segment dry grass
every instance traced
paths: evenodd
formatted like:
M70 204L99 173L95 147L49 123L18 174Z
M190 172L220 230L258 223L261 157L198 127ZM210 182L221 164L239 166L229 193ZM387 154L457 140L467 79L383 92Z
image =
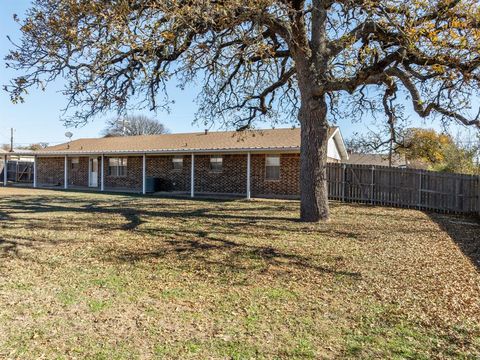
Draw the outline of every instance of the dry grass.
M476 358L480 356L480 275L478 271L480 227L477 220L427 214L417 211L332 203L332 221L327 224L309 225L296 222L298 203L275 201L196 201L128 196L14 189L0 189L0 358L78 358L101 359L168 358L218 358L239 359L262 358Z

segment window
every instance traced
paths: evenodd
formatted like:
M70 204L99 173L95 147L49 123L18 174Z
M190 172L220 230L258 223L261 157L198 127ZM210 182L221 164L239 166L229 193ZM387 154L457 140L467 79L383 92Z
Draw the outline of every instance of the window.
M71 170L78 170L79 168L79 158L71 158Z
M267 156L266 159L266 173L265 178L268 180L279 180L280 178L280 156Z
M211 171L217 172L221 172L223 168L223 158L220 156L212 156L210 159L210 167Z
M182 170L183 168L183 156L174 156L172 160L173 165L173 169L176 170Z
M109 158L109 175L115 177L123 177L127 175L127 158Z

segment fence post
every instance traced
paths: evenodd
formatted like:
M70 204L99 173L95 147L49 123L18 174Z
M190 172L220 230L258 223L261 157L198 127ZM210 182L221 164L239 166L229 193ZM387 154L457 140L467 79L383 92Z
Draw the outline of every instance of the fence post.
M346 183L347 165L345 164L342 165L343 170L342 177L342 202L345 202L346 198Z
M459 179L460 178L455 178L455 206L455 212L460 212L459 208L460 206L460 179L463 183L463 176Z
M417 207L420 208L421 208L422 202L422 172L420 169L419 174L419 181L418 194L418 198Z
M372 166L371 171L371 204L373 204L375 203L374 198L375 180L375 166Z
M480 217L480 176L478 176L477 179L477 192L476 211Z

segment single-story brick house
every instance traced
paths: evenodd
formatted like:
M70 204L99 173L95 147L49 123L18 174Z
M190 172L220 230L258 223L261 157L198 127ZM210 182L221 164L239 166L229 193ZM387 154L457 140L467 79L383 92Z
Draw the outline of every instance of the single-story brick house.
M102 191L109 190L129 191L143 193L148 192L149 178L159 178L168 183L172 191L189 194L192 198L195 194L222 194L264 197L295 197L299 195L300 143L300 129L270 129L244 132L213 132L123 137L112 137L80 139L47 148L34 152L34 187L86 188ZM332 127L329 134L328 151L328 159L332 162L341 162L349 158L340 131L337 127Z

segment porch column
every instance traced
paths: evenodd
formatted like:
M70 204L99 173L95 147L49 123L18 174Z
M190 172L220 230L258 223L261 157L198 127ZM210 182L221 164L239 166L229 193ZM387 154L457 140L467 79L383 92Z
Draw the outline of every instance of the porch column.
M146 154L143 154L143 158L142 175L142 194L146 195Z
M249 152L247 155L247 182L246 186L247 198L249 201L251 198L251 155Z
M33 188L37 188L37 157L35 154L34 158L33 171Z
M100 179L100 190L103 191L104 191L104 156L102 153L101 157L100 172L101 170Z
M193 199L194 195L195 175L194 173L195 169L195 165L194 164L195 160L195 156L192 152L191 157L191 180L190 195Z
M65 155L64 160L64 189L68 189L68 159L67 155Z
M8 179L7 170L7 157L5 154L4 159L4 174L3 185L6 186L7 186Z

